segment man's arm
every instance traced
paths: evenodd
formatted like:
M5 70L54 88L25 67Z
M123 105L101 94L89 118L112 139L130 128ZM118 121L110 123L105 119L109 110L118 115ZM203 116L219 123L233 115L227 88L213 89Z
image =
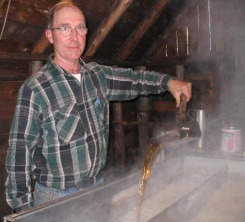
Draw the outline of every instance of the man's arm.
M33 201L32 196L31 189L31 155L30 151L37 138L37 131L38 133L37 124L37 114L36 110L37 108L33 102L33 95L31 90L27 86L22 86L18 94L16 108L10 131L9 146L7 153L6 162L6 169L8 174L7 179L5 184L6 188L6 200L9 205L12 209L17 209L21 207L26 206Z
M192 84L189 82L176 79L166 74L156 72L152 71L135 71L131 69L116 68L116 69L109 68L109 70L104 71L107 75L108 82L110 83L108 88L112 90L114 96L118 94L120 97L120 93L122 94L121 96L126 95L131 99L139 95L158 94L162 93L168 90L173 96L176 100L177 107L179 106L181 93L186 96L187 102L190 100L192 91L191 93Z

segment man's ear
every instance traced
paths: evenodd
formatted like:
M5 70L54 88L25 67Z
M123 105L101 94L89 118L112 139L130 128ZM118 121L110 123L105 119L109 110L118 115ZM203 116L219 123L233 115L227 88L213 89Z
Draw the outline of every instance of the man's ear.
M48 40L52 45L53 43L53 38L52 31L50 29L46 29L45 32L45 34Z

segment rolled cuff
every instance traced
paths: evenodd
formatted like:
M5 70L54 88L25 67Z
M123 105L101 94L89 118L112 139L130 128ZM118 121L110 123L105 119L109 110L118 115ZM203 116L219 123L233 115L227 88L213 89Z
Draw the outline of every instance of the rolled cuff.
M173 79L177 79L176 78L169 75L165 75L163 79L162 84L163 90L168 90L168 82Z

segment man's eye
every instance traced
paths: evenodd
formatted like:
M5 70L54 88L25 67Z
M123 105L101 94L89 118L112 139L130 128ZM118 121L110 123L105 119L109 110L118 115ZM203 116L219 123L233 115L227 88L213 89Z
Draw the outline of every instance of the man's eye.
M62 31L68 31L69 29L69 27L65 26L61 26L60 29Z
M85 26L78 26L77 29L80 30L84 30L85 28Z

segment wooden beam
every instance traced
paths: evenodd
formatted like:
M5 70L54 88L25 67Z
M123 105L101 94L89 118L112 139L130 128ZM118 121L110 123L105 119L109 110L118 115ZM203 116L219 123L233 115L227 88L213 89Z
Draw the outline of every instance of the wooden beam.
M57 0L51 0L45 1L43 0L39 1L33 0L35 1L31 0L14 0L14 2L19 2L17 3L22 4L28 7L30 7L30 6L35 8L42 12L47 13L47 10L51 8L53 5L57 3Z
M44 61L42 60L47 60L49 56L45 54L39 54L23 53L14 53L4 52L0 52L0 59L4 59L9 60L7 59L14 60L22 60L31 61L40 60Z
M228 58L227 58L222 55L216 54L211 54L213 55L205 56L199 56L169 57L164 60L150 60L149 58L147 62L143 61L124 61L110 60L97 58L89 57L83 57L84 61L87 62L92 62L92 61L105 65L116 65L124 67L146 66L148 67L159 66L164 66L182 64L189 64L197 62L205 62L209 63L210 62L214 63L219 61L222 60L227 61ZM46 61L49 57L50 56L46 54L42 54L20 53L14 53L0 52L0 59L9 60L30 61Z
M45 12L33 7L28 7L25 4L14 1L12 1L8 12L8 21L12 21L27 25L27 24L32 25L43 27L46 21L46 16ZM7 8L7 4L4 4L2 8L0 8L0 17L2 20L5 16L6 10Z
M130 5L132 2L132 0L121 0L119 1L115 1L115 3L113 5L108 17L104 19L99 27L95 32L92 37L90 42L89 42L87 51L85 52L85 56L92 56L95 54L99 47L107 36L116 23L120 18L121 16L126 10Z
M32 49L32 44L28 42L22 41L18 41L12 40L12 41L8 39L5 38L0 41L0 47L1 51L6 52L30 52L31 47Z
M46 37L45 33L43 31L43 33L33 48L32 53L35 54L39 54L44 53L49 46L50 43L49 42L47 38Z
M7 21L6 24L2 38L1 43L2 44L3 44L3 40L9 42L5 44L10 44L10 42L18 42L21 44L28 43L32 45L38 40L43 31L43 28L26 24L19 23L17 22ZM4 51L0 46L1 51L10 52L10 50ZM2 24L1 19L0 21L0 27Z
M6 1L7 0L0 0L0 9L4 7L3 6Z
M190 6L194 4L196 4L196 0L187 0L187 1L185 4L184 8L172 21L169 26L167 30L163 30L162 34L160 36L152 45L142 57L143 60L146 60L151 57L152 54L166 46L163 44L168 38L176 29L180 20L183 19L183 15L188 11Z
M4 68L0 67L0 82L3 81L19 81L24 80L29 76L29 72L28 68L26 69L17 69L10 67L12 68Z
M117 60L125 60L138 44L146 32L152 25L157 19L163 10L169 2L169 0L158 0L154 5L149 13L142 21L135 30L128 38L119 51L119 53L116 57Z

